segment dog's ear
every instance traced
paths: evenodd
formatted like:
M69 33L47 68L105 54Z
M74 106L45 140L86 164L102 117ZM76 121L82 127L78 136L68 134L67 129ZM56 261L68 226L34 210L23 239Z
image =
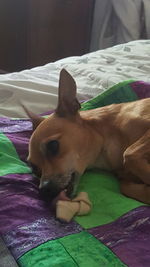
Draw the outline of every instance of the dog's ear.
M58 116L63 117L69 117L75 115L80 108L80 104L77 99L76 96L76 84L72 76L64 69L63 68L60 74L59 85L58 101L58 105L57 108L55 112Z
M44 118L37 115L30 111L21 103L22 106L29 118L31 119L33 127L33 130L35 130L40 123L44 120Z

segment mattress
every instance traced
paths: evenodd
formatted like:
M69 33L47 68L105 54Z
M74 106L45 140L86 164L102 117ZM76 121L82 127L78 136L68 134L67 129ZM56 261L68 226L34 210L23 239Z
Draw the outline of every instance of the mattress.
M19 72L2 75L0 75L0 116L17 117L22 118L26 116L19 102L21 102L35 113L42 113L55 108L57 104L57 92L60 70L63 68L67 69L74 78L77 84L77 92L79 101L91 99L92 98L103 92L113 85L123 80L136 79L146 81L150 81L150 40L142 40L138 41L133 41L128 43L115 46L107 49L94 52L78 57L71 57L67 58L35 68Z

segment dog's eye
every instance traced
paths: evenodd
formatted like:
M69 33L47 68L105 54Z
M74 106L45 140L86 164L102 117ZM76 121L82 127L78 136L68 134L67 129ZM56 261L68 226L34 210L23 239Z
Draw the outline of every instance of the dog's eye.
M46 145L48 155L50 155L54 156L58 154L59 150L59 142L56 140L51 140L53 141L49 141Z

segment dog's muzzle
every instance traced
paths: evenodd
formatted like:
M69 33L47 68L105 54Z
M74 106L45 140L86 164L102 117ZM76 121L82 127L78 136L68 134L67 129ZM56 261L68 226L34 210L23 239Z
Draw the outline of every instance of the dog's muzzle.
M59 193L64 190L66 191L66 195L71 198L75 195L77 187L79 180L79 175L77 172L73 172L68 175L64 182L63 183L64 175L63 177L58 179L54 179L48 180L44 182L43 183L40 188L40 195L43 199L47 200L51 200L58 196Z

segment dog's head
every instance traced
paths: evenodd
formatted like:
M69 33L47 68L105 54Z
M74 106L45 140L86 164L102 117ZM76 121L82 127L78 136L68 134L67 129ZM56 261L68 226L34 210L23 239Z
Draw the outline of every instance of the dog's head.
M56 111L47 118L41 118L27 111L28 114L32 120L34 131L31 137L29 145L29 152L28 161L32 166L34 171L40 178L40 188L42 192L52 198L58 195L62 190L66 190L68 196L73 196L76 190L79 180L80 175L83 173L87 166L88 158L87 160L87 155L89 147L89 138L86 129L78 111L80 109L80 105L76 98L76 85L74 80L69 73L63 69L60 74L58 104Z

